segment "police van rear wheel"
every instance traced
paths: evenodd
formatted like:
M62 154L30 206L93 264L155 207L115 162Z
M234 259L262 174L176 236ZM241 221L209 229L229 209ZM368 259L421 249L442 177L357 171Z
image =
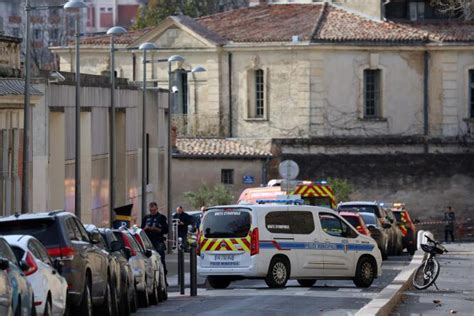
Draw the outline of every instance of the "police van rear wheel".
M207 279L210 286L215 289L224 289L228 287L230 285L231 281L231 280L225 277L212 276L208 276L208 278Z
M267 275L265 279L266 284L271 288L281 288L285 287L290 275L290 266L288 261L283 258L275 258L271 261Z
M313 279L298 279L297 282L303 287L311 287L315 284L317 280Z

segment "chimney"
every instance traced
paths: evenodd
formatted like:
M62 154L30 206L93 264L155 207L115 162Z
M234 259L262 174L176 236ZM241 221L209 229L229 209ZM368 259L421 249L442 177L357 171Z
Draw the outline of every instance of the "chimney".
M266 3L269 1L265 0L249 0L249 7L253 7L255 6L268 4Z

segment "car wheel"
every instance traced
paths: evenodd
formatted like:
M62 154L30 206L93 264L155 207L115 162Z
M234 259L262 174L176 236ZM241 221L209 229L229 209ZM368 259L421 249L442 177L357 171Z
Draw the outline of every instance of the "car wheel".
M315 279L298 279L297 282L303 287L311 287L315 284L317 280Z
M224 289L228 287L230 285L231 281L229 278L216 276L208 276L207 279L210 286L215 289Z
M150 295L149 300L151 305L157 305L159 303L158 292L158 286L156 280L153 282L153 286L152 293Z
M145 290L140 292L138 292L138 307L143 308L145 308L149 306L149 298L147 290L147 285L145 282Z
M98 309L98 314L109 316L113 316L114 315L114 311L112 294L113 294L111 289L110 282L111 281L107 281L104 296L104 301Z
M120 300L120 309L119 314L122 316L129 316L131 313L131 306L130 301L128 295L128 291L126 291L122 296ZM128 287L127 288L128 290Z
M51 301L48 296L47 302L46 300L44 311L43 314L43 316L51 316L52 314L52 308Z
M137 292L135 286L131 289L130 298L130 308L132 313L134 313L136 312L138 308L137 297Z
M388 241L386 240L384 244L383 249L381 249L382 260L387 260L388 258Z
M21 307L21 300L19 297L18 302L18 303L16 307L14 315L17 316L21 316L22 312L20 311L22 310ZM13 302L12 305L13 307Z
M373 262L368 258L364 257L359 260L356 270L356 272L355 276L353 280L354 284L358 287L366 288L370 286L372 284L375 277L375 271L376 269Z
M159 302L162 302L167 300L168 298L167 288L166 283L163 277L162 279L159 286L158 293Z
M274 258L271 262L268 271L267 276L265 279L266 284L271 288L281 288L285 287L290 275L290 265L287 259L281 258Z
M72 314L76 316L92 316L93 313L92 308L92 301L90 289L87 280L83 291L82 299L78 308L71 308Z
M407 249L407 250L410 255L414 255L416 251L416 247L413 245L409 245Z

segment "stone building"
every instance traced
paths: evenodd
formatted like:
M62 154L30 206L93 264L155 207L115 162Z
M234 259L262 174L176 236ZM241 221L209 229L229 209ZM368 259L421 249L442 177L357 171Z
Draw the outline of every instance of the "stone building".
M414 1L392 1L393 5L382 5L382 1L367 0L365 6L354 0L326 2L279 4L263 4L194 19L186 16L171 16L155 28L129 33L120 42L122 46L131 49L118 57L122 77L141 78L142 53L132 48L150 40L160 47L152 59L178 54L187 58L183 64L173 65L173 80L185 88L179 96L175 116L180 135L236 138L247 143L271 148L276 161L290 157L300 164L301 176L305 178L338 177L350 179L355 188L354 198L394 201L403 200L424 217L439 217L438 211L450 203L464 214L472 211L474 179L473 131L474 125L474 31L474 23L437 15L411 14ZM95 73L106 61L108 39L104 36L83 39L84 72ZM167 87L168 78L166 64L149 63L149 79ZM61 69L70 70L74 54L67 48L51 48L59 56ZM196 65L204 65L208 72L180 76ZM277 176L274 169L270 169L270 175Z

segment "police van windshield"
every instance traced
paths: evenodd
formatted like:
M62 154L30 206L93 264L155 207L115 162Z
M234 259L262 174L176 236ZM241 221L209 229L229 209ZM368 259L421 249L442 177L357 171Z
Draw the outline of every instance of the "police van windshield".
M242 238L247 236L249 232L251 224L251 216L248 209L240 208L231 208L227 209L215 209L209 210L204 218L202 226L203 228L204 237L209 238L224 238L229 237L238 238Z

